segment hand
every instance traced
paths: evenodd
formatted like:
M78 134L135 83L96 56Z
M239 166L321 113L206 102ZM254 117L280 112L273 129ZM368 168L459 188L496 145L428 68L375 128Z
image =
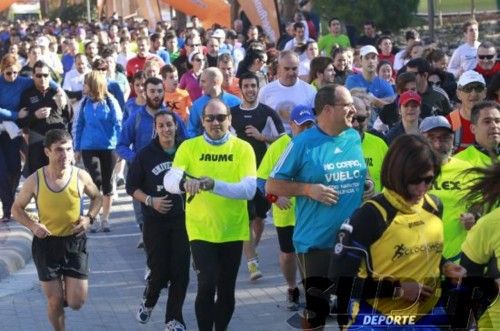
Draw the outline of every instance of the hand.
M475 225L476 221L474 215L471 213L464 213L460 215L460 220L466 230L469 230Z
M401 283L400 293L399 297L407 301L413 302L420 301L424 300L428 298L434 293L434 289L428 286L420 284L414 281L406 281Z
M200 178L200 189L205 191L209 191L213 190L215 183L213 179L209 177L205 176L201 177Z
M172 205L172 200L168 199L167 200L167 196L162 196L164 197L152 197L152 202L151 200L152 206L153 208L160 213L165 214L172 208L173 204Z
M442 272L444 276L450 279L454 285L460 284L461 280L465 277L467 272L465 268L460 265L456 264L452 262L447 262L443 265L442 270Z
M338 199L338 193L333 188L326 186L322 184L309 184L306 189L306 195L310 198L317 201L330 206L337 203Z
M280 198L279 196L275 203L278 208L282 210L286 210L290 209L292 205L289 197L287 197L281 196Z
M248 137L252 137L257 140L260 141L265 141L265 137L253 126L251 125L247 125L245 128L245 132Z
M35 111L35 117L39 119L45 119L49 117L50 116L51 108L49 107L44 107Z
M18 118L21 119L27 117L29 112L25 106L24 108L20 109L18 113Z
M87 216L80 216L79 220L73 225L72 234L76 234L76 236L80 236L84 234L90 227L90 218Z
M45 225L40 223L36 223L34 222L31 227L31 230L36 237L42 239L46 238L46 237L51 235L51 232L47 229Z
M376 195L374 181L369 178L368 177L365 181L364 187L363 200L367 200L371 198Z
M185 181L184 185L184 189L186 193L190 195L194 195L200 192L201 188L200 187L200 181L196 179L189 179Z

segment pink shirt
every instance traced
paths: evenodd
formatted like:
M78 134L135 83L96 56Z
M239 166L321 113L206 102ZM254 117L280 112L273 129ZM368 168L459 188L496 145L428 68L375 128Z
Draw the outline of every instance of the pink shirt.
M192 70L190 70L185 73L182 76L179 83L179 88L187 90L192 101L193 102L202 95L202 90L200 85L199 80L195 75Z

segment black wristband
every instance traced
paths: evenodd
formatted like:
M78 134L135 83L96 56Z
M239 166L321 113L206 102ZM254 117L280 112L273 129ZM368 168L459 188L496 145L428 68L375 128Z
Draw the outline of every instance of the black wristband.
M96 217L92 216L89 212L86 216L89 218L91 226L95 221Z

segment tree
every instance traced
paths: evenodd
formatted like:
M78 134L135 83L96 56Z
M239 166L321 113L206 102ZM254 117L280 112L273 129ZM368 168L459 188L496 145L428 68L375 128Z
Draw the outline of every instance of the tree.
M314 8L317 13L320 13L322 20L326 22L332 17L338 17L345 23L361 28L364 21L371 20L375 22L379 30L386 30L395 31L411 25L414 20L418 5L419 0L316 0L314 3Z

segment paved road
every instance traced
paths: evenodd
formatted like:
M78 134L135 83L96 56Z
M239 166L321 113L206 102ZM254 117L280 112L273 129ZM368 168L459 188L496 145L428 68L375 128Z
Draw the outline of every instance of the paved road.
M112 230L110 234L97 233L89 235L90 266L91 266L88 301L80 311L76 312L66 309L67 330L163 330L166 299L165 293L162 294L148 325L142 325L135 321L135 315L145 284L143 279L145 262L145 253L135 247L139 238L138 229L134 221L130 198L121 189L111 217ZM285 302L286 286L279 270L278 259L278 246L274 226L267 224L259 249L264 277L253 283L249 281L245 258L242 262L237 280L236 309L228 330L262 331L266 330L288 330L292 329L284 322L291 315L284 307ZM37 281L34 265L30 262L25 268L19 271L13 276L0 282L0 330L51 330L50 326L46 317L45 300ZM196 277L191 270L190 283L184 307L184 316L190 330L196 330L194 303L196 291Z

